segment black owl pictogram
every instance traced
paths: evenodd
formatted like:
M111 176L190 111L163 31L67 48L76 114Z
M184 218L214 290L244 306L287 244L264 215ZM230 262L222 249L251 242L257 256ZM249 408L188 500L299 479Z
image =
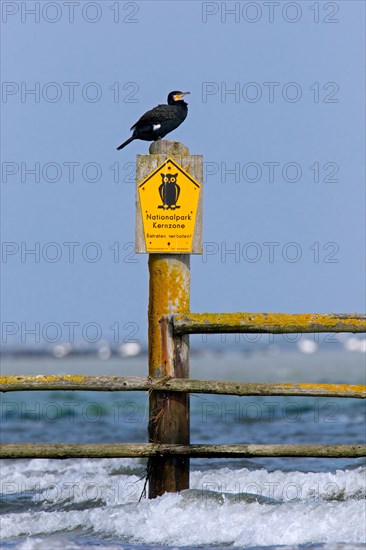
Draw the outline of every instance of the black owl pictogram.
M180 187L177 183L177 179L178 173L174 174L161 174L162 178L162 183L159 187L159 192L163 205L161 205L157 208L170 209L176 209L181 207L176 204L179 198L180 192Z

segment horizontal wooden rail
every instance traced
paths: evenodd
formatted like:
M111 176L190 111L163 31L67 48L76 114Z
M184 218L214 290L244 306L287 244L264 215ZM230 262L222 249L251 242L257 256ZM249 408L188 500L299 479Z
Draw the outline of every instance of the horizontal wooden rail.
M275 334L296 333L341 332L361 333L366 331L366 315L362 314L293 314L271 313L244 313L192 313L173 316L172 322L175 334L233 333L271 333Z
M57 459L78 458L141 458L155 456L165 456L184 455L196 458L230 458L271 457L296 457L331 458L354 458L366 456L366 445L332 445L328 446L320 445L275 445L271 444L259 445L252 444L218 445L188 445L166 444L162 445L150 443L144 444L70 444L58 443L54 444L36 443L28 443L16 444L9 443L0 445L0 458L53 458Z
M155 379L140 377L95 376L77 376L73 375L55 376L4 376L0 377L0 392L47 390L78 391L149 391L153 390L189 393L199 393L244 396L307 396L353 398L366 398L366 385L331 384L295 383L279 383L281 384L228 382L209 380L167 379Z

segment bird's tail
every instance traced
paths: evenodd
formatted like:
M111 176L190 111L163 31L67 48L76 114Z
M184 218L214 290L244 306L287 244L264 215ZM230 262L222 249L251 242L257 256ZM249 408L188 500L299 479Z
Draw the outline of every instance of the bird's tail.
M135 139L135 138L136 137L132 136L120 145L117 148L117 150L121 150L123 148Z

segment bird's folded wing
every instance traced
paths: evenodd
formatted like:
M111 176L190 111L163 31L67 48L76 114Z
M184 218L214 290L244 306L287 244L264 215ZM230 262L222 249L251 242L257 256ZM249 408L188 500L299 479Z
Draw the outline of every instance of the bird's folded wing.
M137 127L148 125L156 124L164 120L170 119L173 114L169 108L169 105L164 104L162 105L158 105L154 108L148 111L143 115L140 118L129 130L133 130Z

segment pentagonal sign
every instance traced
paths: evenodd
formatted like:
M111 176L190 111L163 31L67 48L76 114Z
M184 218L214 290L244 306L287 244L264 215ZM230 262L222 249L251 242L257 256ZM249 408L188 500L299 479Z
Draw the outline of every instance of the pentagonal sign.
M146 252L155 253L161 252L184 253L190 253L192 248L201 184L193 179L186 171L169 157L165 162L143 180L138 187L138 191L145 238Z

